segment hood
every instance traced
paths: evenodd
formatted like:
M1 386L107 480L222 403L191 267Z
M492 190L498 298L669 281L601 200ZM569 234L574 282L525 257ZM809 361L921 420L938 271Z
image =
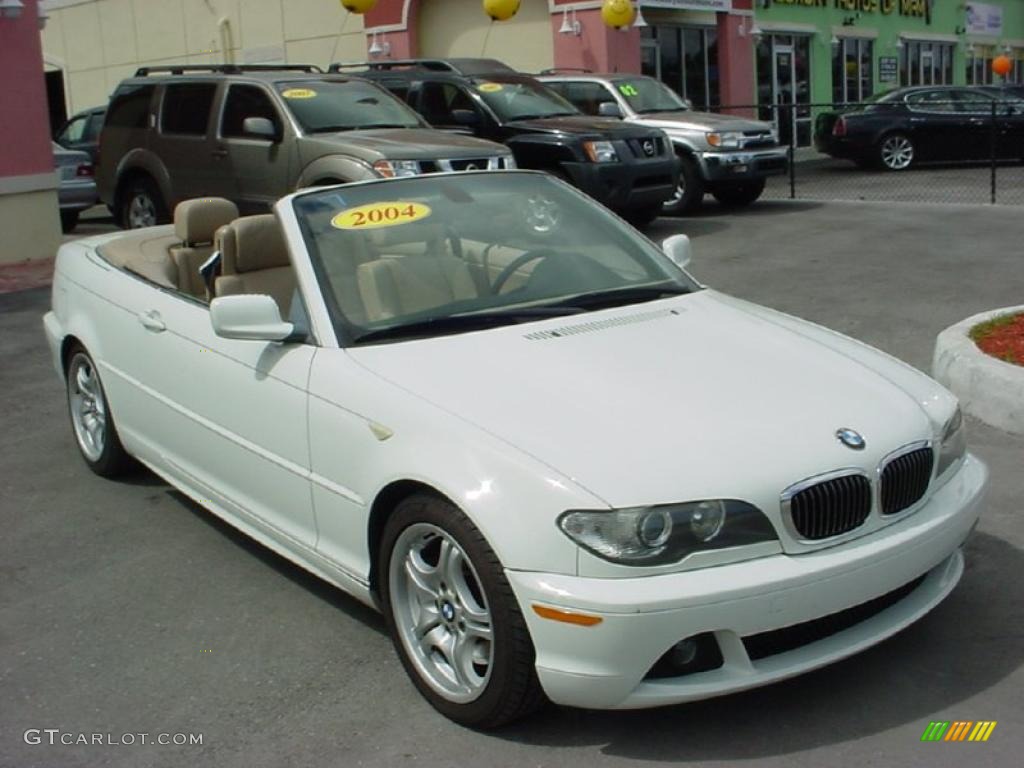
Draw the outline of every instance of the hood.
M885 454L915 440L933 438L934 426L916 400L886 375L885 366L898 366L881 355L869 365L806 335L768 321L707 289L690 295L565 318L420 341L350 349L353 358L376 374L523 450L617 507L713 498L736 498L750 501L777 519L780 491L799 480L841 468L861 467L871 473ZM868 446L860 452L844 447L834 435L842 426L860 431Z
M499 144L473 137L431 129L375 129L371 130L355 130L332 133L307 135L300 139L303 154L314 157L335 152L354 155L370 162L380 159L403 159L418 160L476 158L510 154L508 149Z
M639 124L660 129L670 132L681 130L713 131L717 130L730 131L757 131L770 132L772 127L769 123L737 116L685 110L679 111L638 114L633 120Z
M558 134L576 136L583 138L623 140L631 138L643 138L651 135L650 129L613 118L593 117L580 115L574 116L544 118L510 121L507 126L523 132Z

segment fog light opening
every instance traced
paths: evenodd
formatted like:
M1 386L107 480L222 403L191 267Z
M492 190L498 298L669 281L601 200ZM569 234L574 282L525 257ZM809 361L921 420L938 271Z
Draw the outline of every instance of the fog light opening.
M708 632L684 638L674 644L659 658L646 675L644 679L652 679L678 677L712 670L721 667L724 662L720 649L713 633Z

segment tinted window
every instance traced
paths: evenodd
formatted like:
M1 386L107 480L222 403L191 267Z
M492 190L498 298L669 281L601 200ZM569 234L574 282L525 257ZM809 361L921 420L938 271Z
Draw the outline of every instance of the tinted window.
M194 135L205 135L216 88L215 83L183 83L168 85L165 90L161 114L161 132L168 133Z
M59 137L59 142L78 142L84 138L87 118L84 116L73 118L64 129Z
M917 91L906 96L906 102L910 108L916 111L939 113L953 112L957 111L953 93L946 90Z
M103 124L104 116L104 112L97 112L89 115L86 125L83 137L84 141L90 141L95 139L99 134Z
M280 128L280 121L276 110L267 94L261 89L255 86L233 85L229 89L221 124L221 135L225 137L240 137L244 136L243 126L245 118L256 117L269 119L276 127Z
M614 97L603 84L591 82L548 82L547 85L569 101L582 112L589 115L599 115L599 105L604 102L615 102Z
M991 97L982 93L974 92L964 90L956 92L957 110L961 112L988 114L992 113L994 99Z
M150 102L155 86L151 85L129 85L118 89L114 96L108 109L105 125L112 127L131 128L146 128Z
M497 115L503 120L515 120L577 115L579 111L557 93L539 82L526 80L515 81L509 80L494 81L484 80L474 83L474 89L493 111Z
M426 120L433 125L449 126L457 124L453 114L455 109L475 111L475 106L472 100L462 88L450 83L426 82L422 86L420 110Z
M374 128L422 128L422 122L418 115L402 102L386 90L368 82L355 80L349 81L305 80L291 83L281 83L274 85L287 108L306 132L312 133Z

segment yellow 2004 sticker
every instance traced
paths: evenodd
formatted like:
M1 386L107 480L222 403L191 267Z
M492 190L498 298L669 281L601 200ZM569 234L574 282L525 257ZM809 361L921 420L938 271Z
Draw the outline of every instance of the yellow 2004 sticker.
M429 206L421 203L403 202L377 202L349 209L334 216L331 221L333 227L344 230L364 230L397 226L421 220L430 216L432 211Z
M477 86L477 88L480 92L487 93L493 93L503 90L503 84L492 82L485 82Z
M314 89L300 88L292 88L282 91L281 96L287 99L309 99L317 97L317 93Z

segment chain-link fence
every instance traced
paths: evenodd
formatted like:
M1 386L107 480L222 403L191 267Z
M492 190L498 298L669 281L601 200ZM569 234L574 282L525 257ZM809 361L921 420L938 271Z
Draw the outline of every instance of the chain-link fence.
M994 100L983 95L965 93L956 101L942 93L942 101L923 98L917 103L832 103L719 107L714 111L764 120L775 125L781 143L788 147L791 161L788 175L769 177L763 199L845 200L1024 205L1024 99Z

